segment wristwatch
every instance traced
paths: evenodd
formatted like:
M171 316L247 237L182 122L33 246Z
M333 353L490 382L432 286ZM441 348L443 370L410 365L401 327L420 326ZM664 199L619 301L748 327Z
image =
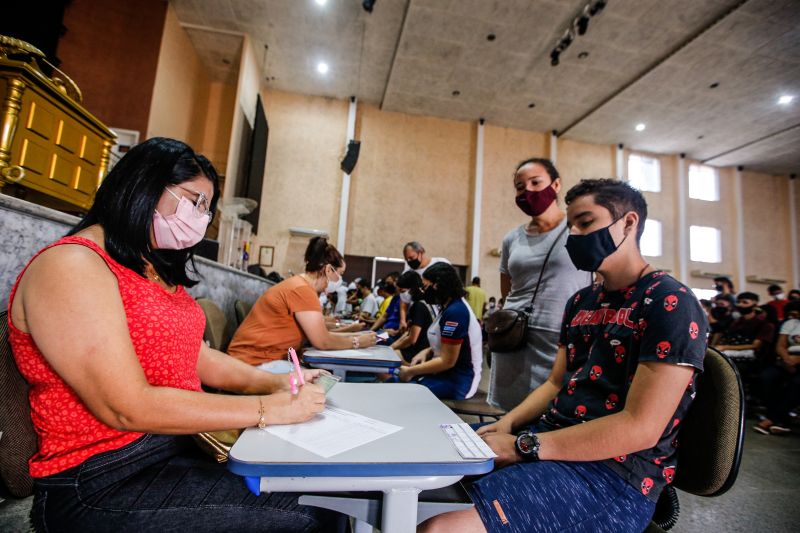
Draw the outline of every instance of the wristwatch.
M515 445L517 451L525 461L539 461L540 442L538 437L535 433L528 431L522 431L517 437Z

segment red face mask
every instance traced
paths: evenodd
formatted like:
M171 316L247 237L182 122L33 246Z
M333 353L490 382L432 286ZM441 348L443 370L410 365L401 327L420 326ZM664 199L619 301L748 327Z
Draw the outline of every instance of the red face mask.
M530 191L526 190L523 194L517 196L515 201L518 207L525 213L530 216L540 216L551 205L556 198L556 193L552 186L549 186L540 191Z

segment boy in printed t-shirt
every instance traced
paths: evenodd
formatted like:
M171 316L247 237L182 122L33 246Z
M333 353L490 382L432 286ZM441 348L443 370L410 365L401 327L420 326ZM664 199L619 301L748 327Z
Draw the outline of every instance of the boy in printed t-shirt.
M566 249L578 269L599 272L603 281L578 291L566 304L556 362L549 379L499 421L477 431L497 454L496 470L466 487L476 507L472 509L439 515L423 524L423 531L644 531L652 516L660 491L674 479L680 426L695 394L695 377L701 370L706 349L707 319L695 297L683 284L645 263L638 246L648 212L642 193L617 180L583 180L566 194L568 222L571 229Z

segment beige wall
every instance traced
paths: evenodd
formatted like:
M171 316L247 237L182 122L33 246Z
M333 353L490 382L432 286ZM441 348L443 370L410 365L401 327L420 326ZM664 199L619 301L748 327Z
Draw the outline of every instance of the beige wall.
M471 204L474 170L475 124L381 111L371 105L363 105L359 108L356 137L362 141L360 158L352 177L346 250L348 254L401 257L403 244L411 240L421 241L430 255L445 257L455 264L465 264L469 261Z
M745 253L745 276L755 275L761 277L787 280L783 285L784 290L791 288L792 276L792 263L790 241L790 217L787 199L789 195L789 183L786 177L742 171L742 187L744 227ZM768 284L747 282L742 289L758 293L764 302L768 297L767 292Z
M233 116L235 106L236 90L235 86L218 82L212 82L209 87L209 91L206 118L199 150L212 161L219 172L225 172L228 158L228 149L230 141Z
M288 271L301 272L303 267L303 254L309 238L292 237L289 232L290 226L327 231L334 242L337 229L342 176L339 165L345 143L348 105L346 101L284 93L263 91L262 98L270 128L259 224L254 250L256 254L260 245L275 246L273 269L285 275Z
M146 138L157 136L171 137L186 142L195 148L203 142L210 87L210 82L202 65L186 33L179 24L173 8L170 5L167 11L152 96Z
M565 139L559 139L557 147L557 167L562 178L564 188L564 192L584 178L609 178L615 176L615 150L614 146L589 144Z

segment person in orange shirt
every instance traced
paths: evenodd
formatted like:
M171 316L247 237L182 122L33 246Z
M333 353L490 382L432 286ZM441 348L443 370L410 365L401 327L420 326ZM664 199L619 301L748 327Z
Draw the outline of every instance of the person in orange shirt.
M326 326L319 299L321 292L334 292L341 283L346 264L340 252L323 237L313 237L305 252L305 272L291 277L270 288L259 298L246 318L234 335L228 349L230 355L252 365L259 365L266 370L272 370L275 365L268 364L274 361L285 360L288 348L292 347L299 350L307 340L314 348L325 350L360 348L372 346L376 343L376 333L342 333L330 332Z

